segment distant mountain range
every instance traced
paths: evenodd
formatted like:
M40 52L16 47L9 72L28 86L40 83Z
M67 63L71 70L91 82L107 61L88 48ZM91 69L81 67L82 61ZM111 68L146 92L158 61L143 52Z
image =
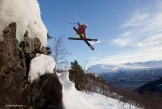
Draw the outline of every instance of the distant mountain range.
M158 79L160 80L157 80L150 82L146 84L145 84L134 91L140 92L138 93L143 94L145 92L160 92L162 95L162 78Z
M89 73L95 73L102 77L104 79L111 82L132 81L153 81L159 79L161 76L162 78L162 60L158 61L153 61L143 62L127 63L118 65L104 64L100 64L94 65L89 67L87 71Z

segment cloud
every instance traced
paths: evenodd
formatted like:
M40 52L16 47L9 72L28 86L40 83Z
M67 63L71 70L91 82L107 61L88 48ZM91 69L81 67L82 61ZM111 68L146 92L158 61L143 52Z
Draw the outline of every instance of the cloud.
M132 17L123 24L122 23L121 29L125 30L127 31L124 31L120 34L114 39L113 39L108 43L121 47L131 47L129 46L136 47L140 47L138 46L146 47L150 46L157 47L154 45L162 45L161 41L162 29L162 8L158 6L160 5L158 4L161 3L162 5L162 2L158 2L158 3L154 3L157 4L152 6L152 4L149 8L143 7L145 8L136 10L134 14L132 14Z
M114 44L122 47L125 46L129 45L131 42L132 41L130 35L131 37L131 33L128 31L125 32L121 34L119 34L118 38L114 39L111 41L109 42L112 44Z
M162 2L158 2L151 5L147 6L144 5L144 7L140 9L138 9L131 15L130 19L127 20L120 26L122 31L118 34L116 38L109 40L109 44L113 47L113 51L115 49L114 53L108 56L104 55L106 54L102 54L102 56L98 57L94 57L90 59L90 63L93 65L94 64L103 64L101 63L110 64L115 64L131 62L139 62L153 60L161 60L162 58L162 6Z
M134 51L127 53L122 53L115 55L110 56L106 56L94 57L89 60L89 62L91 65L100 64L118 64L122 63L135 62L142 62L150 60L161 60L162 58L162 48L160 47L159 47L155 49L153 48L148 50L144 49L141 49L143 50L136 52L138 51Z
M142 41L137 44L137 46L144 47L162 47L162 33L160 34L158 34L154 36L152 36L149 38Z
M101 41L99 40L97 41L91 41L90 44L92 45L101 43Z
M122 26L125 27L138 27L144 24L145 20L149 17L149 14L147 13L143 13L139 11L137 12L133 15L132 19L131 19Z
M128 31L125 32L119 35L121 37L125 37L130 36L131 33Z
M111 42L114 44L122 47L130 44L131 40L127 38L128 39L124 38L118 38L116 39L115 39Z

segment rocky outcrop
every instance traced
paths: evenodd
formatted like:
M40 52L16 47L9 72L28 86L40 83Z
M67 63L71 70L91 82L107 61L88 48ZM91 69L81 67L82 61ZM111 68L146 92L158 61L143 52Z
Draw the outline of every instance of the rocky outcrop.
M26 76L26 69L25 60L23 59L19 56L18 47L18 42L16 38L16 23L11 23L3 32L3 40L4 41L0 42L0 101L2 101L4 102L0 102L0 106L3 106L7 104L25 104L23 103L27 101L26 100L25 98L24 100L22 95L24 94L25 86L24 88L25 81L24 77Z
M55 74L57 74L55 73L53 74L47 74L40 76L40 78L39 79L32 82L29 87L29 98L30 104L33 108L34 109L62 109L62 94L61 89L62 91L62 86L59 81L59 80Z
M47 55L51 53L51 51L49 47L41 47L41 43L39 39L37 38L29 38L27 30L24 36L24 41L20 42L16 39L16 23L11 23L3 32L3 41L0 42L0 102L0 108L3 108L2 109L7 105L23 105L28 109L30 106L30 109L37 109L41 108L44 109L48 108L53 109L59 109L62 103L62 87L56 74L45 75L41 76L41 78L36 81L32 83L28 82L28 75L30 64L31 59L35 57L37 52L38 53L42 53ZM39 107L37 101L39 101L42 103ZM32 95L38 95L36 96L30 96ZM49 92L50 96L48 94Z

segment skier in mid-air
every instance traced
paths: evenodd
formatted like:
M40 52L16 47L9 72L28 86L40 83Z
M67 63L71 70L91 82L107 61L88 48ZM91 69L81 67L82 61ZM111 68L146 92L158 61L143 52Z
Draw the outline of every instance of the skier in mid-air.
M83 38L86 38L86 31L87 25L85 24L80 24L79 22L77 23L78 27L77 30L79 34L80 34L85 37Z
M74 27L73 28L78 36L79 36L79 38L73 37L68 37L69 40L82 40L93 50L94 50L93 46L87 41L95 41L93 42L97 41L97 39L89 38L87 38L86 33L87 25L85 24L80 24L78 21L77 26L78 24L78 28Z

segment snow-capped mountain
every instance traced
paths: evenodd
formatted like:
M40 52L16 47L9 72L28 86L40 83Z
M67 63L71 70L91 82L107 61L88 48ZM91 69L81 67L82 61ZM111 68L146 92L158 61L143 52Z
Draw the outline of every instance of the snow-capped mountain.
M111 82L126 81L152 81L158 79L162 76L162 60L158 61L152 61L144 62L128 63L116 65L106 64L100 64L94 65L88 68L87 72L90 73L95 73L101 76L105 79Z
M116 64L98 64L90 66L87 70L87 72L92 73L98 73L96 74L103 73L110 73L114 72L132 70L130 71L137 70L151 69L156 68L162 68L162 60L158 61L154 61L142 62L129 63L114 65Z

